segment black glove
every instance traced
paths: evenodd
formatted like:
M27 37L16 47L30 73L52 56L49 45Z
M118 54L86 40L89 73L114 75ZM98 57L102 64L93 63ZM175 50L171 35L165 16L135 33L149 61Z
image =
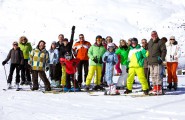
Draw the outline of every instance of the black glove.
M6 63L6 61L3 61L2 63L3 67Z
M114 61L111 63L114 65L116 65L116 62Z
M102 64L103 63L102 58L103 57L100 57L99 64Z
M49 67L46 67L46 73L49 69Z
M72 32L76 31L75 30L75 26L72 26Z
M129 68L126 68L126 72L128 73L129 72Z
M158 63L160 66L163 62L161 58L159 56L158 58Z
M98 63L98 60L96 56L93 60L95 63Z
M105 63L107 61L108 57L109 56L105 56L104 59Z

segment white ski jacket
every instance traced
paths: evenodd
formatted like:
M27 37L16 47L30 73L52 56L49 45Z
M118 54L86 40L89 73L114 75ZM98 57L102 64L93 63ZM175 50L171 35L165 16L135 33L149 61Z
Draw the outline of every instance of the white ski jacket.
M166 62L178 62L178 59L181 55L181 51L179 46L178 45L176 40L174 44L169 44L166 46L167 48Z

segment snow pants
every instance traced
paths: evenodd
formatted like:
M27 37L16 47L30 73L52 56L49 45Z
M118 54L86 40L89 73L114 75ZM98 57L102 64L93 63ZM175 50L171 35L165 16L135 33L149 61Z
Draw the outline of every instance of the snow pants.
M83 71L82 73L83 69L81 68L84 68L84 82L86 82L86 78L88 74L89 61L87 60L80 60L80 61L78 65L78 83L81 84L82 84L83 80L82 75Z
M96 72L96 75L94 81L95 79L94 83L97 85L100 85L101 81L101 78L102 66L91 66L90 65L89 70L86 80L86 84L88 87L91 83L92 79L95 74Z
M64 65L61 66L62 70L62 74L61 81L61 85L64 86L66 85L66 66Z
M11 84L13 77L13 73L16 68L16 83L18 84L20 81L20 71L19 64L11 64L10 66L10 70L8 78L7 83L10 83Z
M115 66L115 67L117 74L122 73L122 70L120 68L121 57L122 56L118 55L118 62Z
M22 69L21 70L21 79L24 83L26 81L31 82L30 70L29 69L27 66L28 66L28 59L24 59L24 64Z
M140 82L142 86L142 90L147 90L149 88L148 85L147 81L145 77L144 70L144 68L140 67L136 68L129 68L129 71L127 81L127 88L128 90L132 90L132 88L134 80L135 74L137 75Z
M113 79L114 65L112 63L106 63L105 77L105 79L108 85L112 85L113 84L113 80L112 77Z
M65 86L69 89L71 89L71 81L73 84L74 89L75 88L79 88L78 83L78 81L74 78L74 74L70 74L66 73L66 85Z
M162 65L149 65L150 73L152 81L153 86L156 85L162 85L162 80L161 75L162 69Z
M32 79L33 85L33 89L38 89L39 87L38 78L38 74L39 76L43 82L45 86L45 90L46 89L50 88L50 83L47 77L46 76L45 71L43 71L33 70L32 73Z
M177 83L178 81L176 73L177 68L178 64L178 62L167 62L167 67L168 79L168 83L173 83L171 82Z
M126 71L126 66L124 65L120 66L122 67L122 74L121 75L118 79L117 85L115 86L122 87L127 85L126 79L127 81L128 73Z

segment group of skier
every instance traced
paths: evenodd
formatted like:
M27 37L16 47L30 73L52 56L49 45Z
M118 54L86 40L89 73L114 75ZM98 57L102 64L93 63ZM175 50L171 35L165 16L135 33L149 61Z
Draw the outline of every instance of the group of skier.
M58 35L59 42L53 41L49 50L45 48L46 44L44 40L40 40L37 46L33 49L27 38L25 36L21 36L18 42L13 42L13 47L10 51L6 59L2 63L4 66L11 58L10 70L7 81L8 85L8 89L11 89L12 78L14 70L16 69L16 89L20 89L19 83L22 85L30 85L32 90L39 90L39 85L38 74L45 86L45 91L50 91L52 87L62 87L64 91L80 91L82 87L88 92L91 88L92 79L94 84L92 90L105 90L104 87L109 87L107 94L119 94L119 90L126 87L125 94L132 93L132 88L136 74L142 86L142 90L145 95L150 93L155 94L162 94L162 80L165 74L164 70L167 65L168 89L174 88L176 91L178 81L176 72L181 51L174 36L171 36L169 43L166 43L168 38L164 37L160 40L156 31L151 31L151 38L148 43L146 39L142 39L140 45L137 38L130 38L128 41L121 39L117 47L110 35L105 38L99 35L95 37L95 42L92 46L90 42L86 41L83 34L79 34L79 41L73 44L74 40L75 26L72 27L71 37L69 41L63 34ZM119 75L118 81L115 85L113 81L113 75ZM49 74L50 82L47 77L46 73L49 69ZM21 84L20 81L20 70L21 72ZM150 80L152 80L152 85L150 85ZM115 68L116 74L113 73ZM82 85L84 81L85 86ZM32 74L32 77L29 75Z

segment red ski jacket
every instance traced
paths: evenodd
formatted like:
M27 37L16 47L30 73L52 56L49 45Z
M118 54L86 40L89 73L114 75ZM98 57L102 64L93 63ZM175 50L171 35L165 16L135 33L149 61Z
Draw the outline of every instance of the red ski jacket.
M60 62L61 64L65 64L66 66L66 73L69 74L75 74L76 73L76 69L78 64L80 61L79 59L74 59L68 60L64 58L60 58Z

